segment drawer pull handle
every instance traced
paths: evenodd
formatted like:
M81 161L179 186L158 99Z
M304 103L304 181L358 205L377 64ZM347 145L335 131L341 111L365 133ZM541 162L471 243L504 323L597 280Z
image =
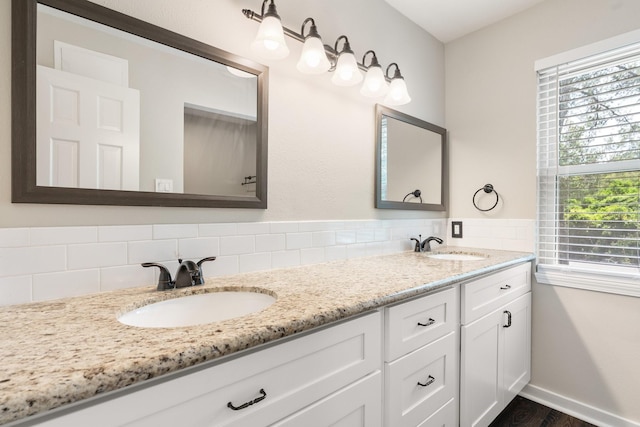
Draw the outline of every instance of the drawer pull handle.
M232 404L232 402L228 402L227 407L228 407L233 410L240 410L244 409L265 399L266 397L266 393L264 389L260 389L259 394L260 392L261 396L256 398L253 400L245 403L237 407Z
M417 383L419 386L426 387L432 384L435 380L435 379L433 376L429 375L427 382L423 384L424 383L419 382Z
M431 318L430 317L426 323L422 323L418 322L418 325L424 327L432 325L437 322L433 319Z
M499 288L502 290L506 290L511 289L511 286L510 285L506 285L502 287Z
M507 324L502 326L505 328L511 327L512 323L512 313L509 311L504 311L503 314L507 314Z

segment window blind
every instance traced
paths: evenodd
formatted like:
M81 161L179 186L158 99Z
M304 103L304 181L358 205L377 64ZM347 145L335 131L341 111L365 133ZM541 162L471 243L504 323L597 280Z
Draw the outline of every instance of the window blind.
M537 102L538 134L538 177L537 252L539 267L550 266L640 275L640 43L587 58L538 71L538 98Z

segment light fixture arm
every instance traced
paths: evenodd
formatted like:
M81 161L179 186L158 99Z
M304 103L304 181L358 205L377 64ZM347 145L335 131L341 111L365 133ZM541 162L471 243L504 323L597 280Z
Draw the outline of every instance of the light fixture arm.
M273 0L264 0L262 4L261 13L259 14L249 9L243 9L242 12L245 17L251 20L261 23L264 18L268 16L279 16L275 10L275 5ZM313 34L314 28L317 35L317 30L313 18L307 18L302 25L300 34L284 26L282 26L284 34L289 37L299 42L304 43L306 37L310 36ZM325 44L324 48L333 65L339 54L337 47L338 41L343 38L345 39L345 43L343 51L347 49L352 52L347 37L343 35L337 39L334 47ZM309 34L305 37L304 32L305 25L311 21L311 26L309 30ZM365 72L369 69L362 63L357 62L358 68ZM269 5L266 14L264 10L268 1ZM392 80L385 75L385 79L388 81ZM374 52L374 58L377 63L377 59ZM397 64L394 63L390 65L395 65L397 69ZM370 66L374 64L372 59L372 63Z
M263 0L263 2L261 8L261 13L262 17L272 16L280 20L280 16L277 12L274 0ZM267 11L265 15L265 6L268 1L270 1Z
M391 80L397 78L404 79L400 72L399 68L397 64L398 63L391 63L387 68L385 74L385 76L387 80ZM392 78L389 76L389 72L392 66L395 66L395 72Z
M309 37L315 37L320 38L315 22L310 16L303 21L301 28L300 35L305 39ZM304 33L305 27L309 22L310 24L309 31L307 35L305 37Z
M362 59L362 63L367 69L373 66L380 66L376 55L374 51L373 50L369 50L364 54ZM368 54L372 55L371 61L368 67L366 65L366 58Z

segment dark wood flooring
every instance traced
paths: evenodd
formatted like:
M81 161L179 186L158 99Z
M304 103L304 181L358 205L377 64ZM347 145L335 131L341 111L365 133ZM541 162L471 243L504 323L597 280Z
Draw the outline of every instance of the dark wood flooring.
M531 401L520 396L516 397L493 422L489 427L596 427L596 426L540 404Z

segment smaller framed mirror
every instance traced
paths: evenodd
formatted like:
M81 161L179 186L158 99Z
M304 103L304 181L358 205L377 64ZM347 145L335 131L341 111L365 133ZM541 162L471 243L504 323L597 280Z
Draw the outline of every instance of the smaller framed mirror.
M446 139L446 129L380 105L376 105L376 208L439 211L446 211L446 196L448 192L448 177Z

